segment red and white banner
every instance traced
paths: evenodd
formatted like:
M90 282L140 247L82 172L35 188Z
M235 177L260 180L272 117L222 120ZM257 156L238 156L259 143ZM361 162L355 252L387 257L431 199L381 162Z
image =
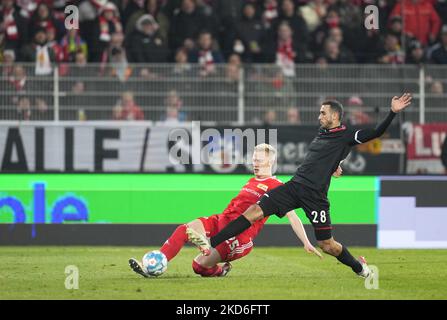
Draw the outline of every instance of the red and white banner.
M441 174L445 173L445 169L442 164L440 157L441 156L442 144L447 134L447 123L434 123L430 124L410 124L406 127L408 135L407 162L407 173L426 173Z

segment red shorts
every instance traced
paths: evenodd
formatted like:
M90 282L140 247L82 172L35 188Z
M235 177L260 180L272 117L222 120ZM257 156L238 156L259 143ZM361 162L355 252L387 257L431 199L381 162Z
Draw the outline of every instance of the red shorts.
M219 253L223 261L231 261L239 259L249 254L253 247L253 243L251 237L247 236L243 234L238 235L238 236L231 238L220 244L215 248ZM217 214L209 217L205 217L199 218L203 225L205 229L207 237L211 237L215 235L225 227L231 221L223 215Z

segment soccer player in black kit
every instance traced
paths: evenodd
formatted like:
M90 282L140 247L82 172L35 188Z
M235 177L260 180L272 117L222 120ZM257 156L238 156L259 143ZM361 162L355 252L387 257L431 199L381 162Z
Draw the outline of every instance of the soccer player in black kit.
M332 174L336 171L341 161L345 159L353 146L367 142L381 136L389 126L396 114L410 105L412 98L410 94L406 93L399 97L393 97L391 103L391 109L386 118L373 129L353 130L342 124L343 114L343 107L339 102L332 100L323 102L320 110L319 121L321 126L318 135L311 143L306 157L291 180L267 193L255 204L251 206L240 216L231 222L217 234L208 241L206 237L191 230L186 231L190 241L199 247L206 256L211 247L215 247L224 241L239 234L251 226L253 222L273 214L281 218L289 211L298 208L302 208L313 226L316 238L321 249L326 253L335 257L342 263L352 268L355 273L362 277L368 277L371 271L368 267L364 258L355 259L345 246L336 241L332 236L332 229L329 211L329 203L327 196Z

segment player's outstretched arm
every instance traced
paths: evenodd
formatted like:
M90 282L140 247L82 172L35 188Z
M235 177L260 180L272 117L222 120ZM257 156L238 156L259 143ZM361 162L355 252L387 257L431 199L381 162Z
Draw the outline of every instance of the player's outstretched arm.
M320 252L312 245L308 239L306 232L300 219L295 212L294 210L287 212L287 216L294 231L298 238L300 239L304 246L305 251L309 253L312 253L316 255L321 259L323 258Z
M392 98L390 111L387 117L381 122L373 129L364 129L356 131L353 136L350 140L350 144L352 145L364 143L379 137L382 135L391 123L394 118L396 114L400 112L406 108L411 104L412 97L410 93L405 93L400 97L396 96Z

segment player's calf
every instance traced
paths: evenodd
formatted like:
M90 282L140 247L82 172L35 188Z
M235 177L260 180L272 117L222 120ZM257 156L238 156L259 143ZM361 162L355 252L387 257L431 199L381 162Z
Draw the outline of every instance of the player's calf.
M337 242L332 238L331 239L320 241L318 241L319 246L324 252L333 256L337 258L337 260L345 265L349 266L356 274L360 275L363 271L363 267L361 263L356 259L352 255L348 250L346 246L344 246Z
M342 246L332 238L330 239L321 241L317 241L319 246L322 250L325 253L333 256L336 257L340 255L342 251Z
M232 267L230 263L226 262L223 266L216 265L212 267L205 267L198 263L197 261L193 260L192 267L195 273L200 275L203 277L217 277L226 276L230 271Z

